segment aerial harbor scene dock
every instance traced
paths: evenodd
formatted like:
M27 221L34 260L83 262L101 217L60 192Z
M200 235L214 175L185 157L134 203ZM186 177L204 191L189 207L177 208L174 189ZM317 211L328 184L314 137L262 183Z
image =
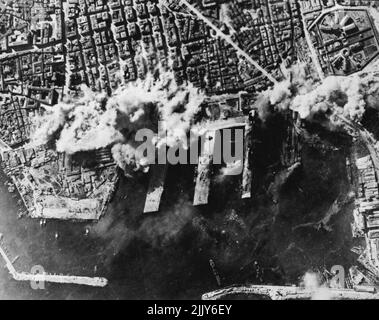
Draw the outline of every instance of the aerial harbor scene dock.
M96 299L139 300L151 299L256 300L370 300L379 298L379 7L378 1L359 0L0 0L0 267L0 299Z

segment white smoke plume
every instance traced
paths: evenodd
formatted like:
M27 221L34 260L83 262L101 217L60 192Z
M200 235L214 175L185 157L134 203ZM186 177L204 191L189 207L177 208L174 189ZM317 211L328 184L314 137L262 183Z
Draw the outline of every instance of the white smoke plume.
M34 128L31 138L31 145L45 144L50 141L54 141L58 152L64 152L71 154L81 151L87 151L112 146L112 153L116 161L122 169L127 165L131 165L137 168L145 167L143 155L136 154L135 150L138 145L134 139L135 132L139 129L145 128L154 129L159 119L163 130L167 130L167 137L162 141L156 140L157 145L165 143L169 146L174 146L187 135L193 118L205 97L192 84L177 86L172 73L168 72L162 72L157 79L151 73L143 80L138 80L134 83L130 83L116 90L110 98L104 94L95 93L84 87L82 89L82 97L75 99L69 99L50 108L43 115L34 119Z
M279 110L285 110L290 109L299 113L301 119L313 120L315 115L322 113L326 115L332 120L332 116L337 114L346 117L347 119L359 121L364 113L365 109L370 107L379 109L379 62L375 62L368 72L363 72L344 77L334 76L330 76L326 78L321 82L313 77L312 75L307 73L306 65L302 64L296 65L289 70L286 79L260 95L257 101L261 118L265 119L272 109Z
M312 292L312 296L311 299L314 300L330 300L333 298L333 294L329 288L325 286L320 284L319 276L315 273L307 272L304 276L301 285L306 289Z

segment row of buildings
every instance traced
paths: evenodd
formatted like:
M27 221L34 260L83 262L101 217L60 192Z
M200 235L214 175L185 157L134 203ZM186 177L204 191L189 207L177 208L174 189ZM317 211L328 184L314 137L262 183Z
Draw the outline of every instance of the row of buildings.
M354 273L359 273L361 280L373 284L378 283L379 279L379 202L379 193L378 174L373 161L370 155L360 156L356 154L356 158L352 161L348 160L348 169L351 177L357 177L356 182L353 178L353 182L356 187L356 193L355 208L353 212L354 220L352 224L352 231L354 237L365 239L365 248L359 253L358 264Z

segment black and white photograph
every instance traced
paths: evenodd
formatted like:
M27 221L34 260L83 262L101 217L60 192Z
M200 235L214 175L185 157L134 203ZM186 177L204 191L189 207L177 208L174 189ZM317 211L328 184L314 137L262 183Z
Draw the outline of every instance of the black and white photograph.
M0 300L100 300L145 301L138 319L206 318L210 316L225 319L237 312L239 299L251 311L256 304L245 300L379 300L379 1L361 0L0 0Z

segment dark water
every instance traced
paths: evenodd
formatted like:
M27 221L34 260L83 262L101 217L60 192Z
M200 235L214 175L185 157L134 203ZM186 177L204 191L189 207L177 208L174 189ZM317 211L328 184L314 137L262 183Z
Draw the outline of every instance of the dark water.
M352 240L350 225L352 218L352 204L348 202L330 220L331 232L309 226L295 228L301 224L320 221L336 198L349 192L344 159L350 148L342 143L337 150L332 148L340 142L324 140L331 148L319 148L305 144L302 154L303 164L280 189L282 182L277 180L279 203L273 203L271 195L266 192L279 170L275 165L280 144L280 132L272 129L281 127L274 120L260 131L261 141L257 145L254 182L254 198L243 202L239 197L240 177L221 177L215 172L209 206L193 208L191 204L193 193L193 166L179 166L170 168L161 212L147 216L142 214L147 186L147 177L140 177L133 180L122 178L117 192L106 215L97 223L89 225L90 235L83 235L88 224L56 221L48 221L46 227L41 227L38 221L27 218L17 219L17 196L9 194L5 186L0 184L0 232L4 234L4 243L12 257L20 255L15 265L18 271L28 271L35 265L42 265L47 272L92 276L103 276L109 278L109 285L103 289L69 285L46 284L46 290L33 290L29 283L20 283L11 279L5 268L0 268L0 298L51 299L197 299L205 292L219 287L209 262L213 260L223 286L242 283L268 283L277 284L298 283L305 272L339 264L348 268L357 257L350 251ZM60 236L55 239L56 231Z

